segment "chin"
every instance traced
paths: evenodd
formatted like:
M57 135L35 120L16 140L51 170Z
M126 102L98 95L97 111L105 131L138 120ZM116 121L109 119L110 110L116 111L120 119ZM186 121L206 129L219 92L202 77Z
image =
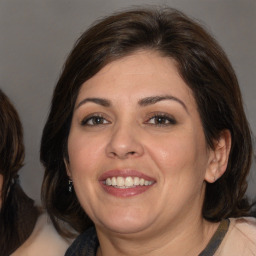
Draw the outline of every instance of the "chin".
M106 229L112 232L121 234L125 235L126 234L132 234L136 233L141 232L147 228L148 226L148 225L141 223L137 223L133 221L134 222L129 222L123 223L125 222L117 223L106 223L104 227Z
M116 210L115 214L109 215L107 215L107 213L105 218L100 218L100 226L103 226L103 228L112 232L113 232L121 234L128 234L140 232L149 227L152 222L152 217L151 215L150 219L145 216L145 214L141 213L135 213L131 212L127 213L119 212L119 214Z

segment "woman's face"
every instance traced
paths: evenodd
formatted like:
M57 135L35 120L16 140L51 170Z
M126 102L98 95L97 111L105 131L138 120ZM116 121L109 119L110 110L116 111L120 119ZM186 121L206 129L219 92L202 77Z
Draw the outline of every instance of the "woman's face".
M169 58L162 57L156 53L148 51L142 51L110 63L93 77L82 85L75 105L68 142L69 163L67 165L67 172L73 181L76 194L83 208L99 229L126 234L151 230L155 232L169 226L173 227L178 221L193 220L201 215L201 210L204 197L205 179L213 152L207 147L197 107L192 92L180 76L174 62Z

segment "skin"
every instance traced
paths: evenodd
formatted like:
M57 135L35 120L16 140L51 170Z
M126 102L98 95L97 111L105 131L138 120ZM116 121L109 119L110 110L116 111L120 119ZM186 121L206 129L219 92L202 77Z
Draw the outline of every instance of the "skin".
M198 255L204 248L217 228L218 224L205 221L201 213L205 190L206 182L213 182L225 172L229 150L230 137L228 132L224 132L218 141L214 150L207 146L195 100L190 89L179 75L174 61L169 58L161 57L157 52L139 51L131 55L110 63L93 77L82 85L74 110L68 142L69 161L67 165L67 173L73 181L76 194L83 208L95 224L100 243L97 255ZM144 192L134 196L122 197L107 193L98 179L109 170L135 170L148 176L155 182ZM96 101L91 98L102 99Z

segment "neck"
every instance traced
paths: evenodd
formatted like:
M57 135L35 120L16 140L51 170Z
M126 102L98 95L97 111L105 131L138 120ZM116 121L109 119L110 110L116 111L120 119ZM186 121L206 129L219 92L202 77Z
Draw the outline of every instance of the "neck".
M170 255L175 255L186 256L197 255L204 249L218 227L218 223L211 223L201 218L191 218L187 221L181 222L177 221L173 224L152 230L129 234L123 234L111 232L96 227L100 245L96 256L131 256L136 255L147 256Z

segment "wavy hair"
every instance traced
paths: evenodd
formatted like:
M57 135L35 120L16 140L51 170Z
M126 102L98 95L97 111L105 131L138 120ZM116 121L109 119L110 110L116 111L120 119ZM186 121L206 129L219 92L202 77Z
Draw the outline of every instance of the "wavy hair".
M23 128L16 110L6 95L0 89L0 173L3 177L3 186L1 192L1 197L2 203L0 207L0 246L1 250L0 255L5 256L9 255L15 251L20 245L22 245L32 232L39 214L38 208L34 206L34 201L27 196L22 189L19 183L18 172L23 165L24 159Z

